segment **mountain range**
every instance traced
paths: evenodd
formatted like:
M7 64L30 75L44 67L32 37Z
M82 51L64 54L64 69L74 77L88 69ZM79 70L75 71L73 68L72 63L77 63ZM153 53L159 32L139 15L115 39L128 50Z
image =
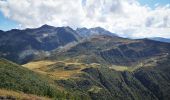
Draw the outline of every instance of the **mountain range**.
M154 37L149 39L162 42L165 42L170 43L170 39L168 38L156 37Z
M47 25L44 25L38 28L19 30L16 29L4 32L5 31L0 31L0 58L1 56L0 65L0 88L15 91L23 92L26 94L31 94L41 96L45 96L49 99L90 100L144 100L170 100L170 54L170 43L157 41L150 39L130 39L121 37L116 34L99 27L87 29L88 28L79 28L75 30L69 27L55 27ZM13 99L17 97L12 95Z

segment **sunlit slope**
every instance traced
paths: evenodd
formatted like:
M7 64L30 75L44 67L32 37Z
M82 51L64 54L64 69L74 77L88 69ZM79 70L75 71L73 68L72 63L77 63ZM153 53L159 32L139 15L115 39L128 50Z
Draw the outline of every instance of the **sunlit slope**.
M54 51L47 57L39 61L30 62L24 65L23 66L41 74L46 75L53 79L58 86L69 92L87 97L93 100L104 100L102 99L111 100L147 100L169 100L170 97L168 93L170 89L169 84L170 83L169 68L170 68L169 63L170 44L166 43L158 42L146 39L136 40L125 39L118 37L105 36L97 36L90 39L85 40L77 44L70 47L58 49Z
M47 60L31 62L22 66L29 68L34 71L39 73L44 74L55 80L56 84L61 87L66 91L68 91L75 94L82 95L89 98L93 100L99 99L100 100L104 99L111 100L109 99L121 100L126 98L126 100L133 100L131 99L140 100L144 100L142 99L149 100L169 100L170 97L168 93L169 93L170 89L169 85L170 81L170 73L169 75L170 68L169 64L170 58L168 54L165 55L159 56L149 58L144 60L136 66L131 67L129 66L124 66L112 65L112 66L96 63L81 63L73 59L71 60L65 60L61 61L53 60Z
M38 61L30 62L24 65L23 66L29 69L39 73L42 74L46 75L52 78L53 79L66 79L70 78L79 73L81 73L81 70L85 68L98 66L99 65L94 63L90 64L87 64L74 62L66 61L55 61L45 60L41 60L43 61Z

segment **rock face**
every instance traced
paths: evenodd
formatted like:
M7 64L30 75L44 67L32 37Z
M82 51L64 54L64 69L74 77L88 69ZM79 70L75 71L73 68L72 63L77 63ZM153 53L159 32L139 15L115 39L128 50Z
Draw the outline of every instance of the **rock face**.
M31 29L19 30L15 29L10 31L3 32L0 32L0 56L8 59L18 63L24 63L32 59L37 53L45 51L50 51L63 46L69 43L73 42L77 42L80 38L78 34L72 29L68 27L56 27L45 25L35 29Z
M115 37L113 36L118 36L114 33L112 33L100 27L97 27L93 28L89 28L91 29L83 28L77 28L76 30L79 35L84 38L91 38L92 36L99 35L109 35Z

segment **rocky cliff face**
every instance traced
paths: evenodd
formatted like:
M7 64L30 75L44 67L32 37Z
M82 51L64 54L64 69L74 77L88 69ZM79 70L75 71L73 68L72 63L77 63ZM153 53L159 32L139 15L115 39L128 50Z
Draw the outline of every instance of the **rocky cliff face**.
M100 27L96 27L94 28L88 28L90 29L84 28L77 28L76 31L81 37L86 38L91 38L92 36L101 35L105 35L114 36L112 37L117 36L116 34L108 31Z
M40 54L40 52L50 51L63 46L69 43L73 42L77 42L80 38L78 34L72 29L68 27L59 27L57 28L52 26L44 25L40 27L35 29L31 29L19 30L15 29L10 31L5 32L1 32L0 37L0 56L8 59L18 63L24 63L32 59L36 54Z

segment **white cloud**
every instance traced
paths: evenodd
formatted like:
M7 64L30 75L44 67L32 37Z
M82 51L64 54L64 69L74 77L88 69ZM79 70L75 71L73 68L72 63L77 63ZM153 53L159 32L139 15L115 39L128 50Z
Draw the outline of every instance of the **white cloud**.
M48 24L56 26L70 26L74 28L79 27L95 27L100 26L118 34L123 36L127 36L135 38L156 36L169 37L170 39L170 5L168 4L165 6L160 6L157 4L155 9L151 9L150 7L140 5L137 0L7 0L5 1L0 1L0 9L5 16L21 24L23 28L28 27L38 27L44 24Z

